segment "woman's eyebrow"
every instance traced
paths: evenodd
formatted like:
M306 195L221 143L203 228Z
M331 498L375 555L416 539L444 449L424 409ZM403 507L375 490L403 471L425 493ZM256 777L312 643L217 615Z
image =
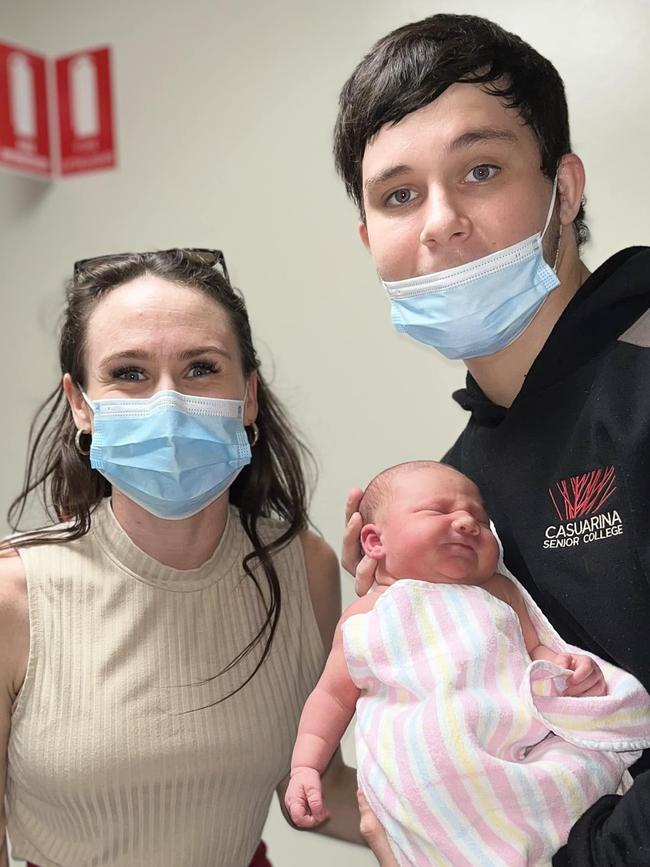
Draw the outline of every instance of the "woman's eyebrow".
M231 359L231 354L221 347L214 345L207 345L200 347L185 350L177 354L178 360L189 360L208 353L216 353L223 356L228 359Z
M150 356L146 350L133 348L112 353L101 360L100 365L108 365L118 361L129 359L136 360L148 360Z
M111 353L99 362L103 366L109 365L119 361L132 360L141 360L146 361L151 359L152 355L147 350L136 348L118 351L120 352ZM176 356L177 360L183 361L192 359L208 353L216 353L230 360L232 355L222 347L214 345L204 345L206 346L195 347L181 351Z

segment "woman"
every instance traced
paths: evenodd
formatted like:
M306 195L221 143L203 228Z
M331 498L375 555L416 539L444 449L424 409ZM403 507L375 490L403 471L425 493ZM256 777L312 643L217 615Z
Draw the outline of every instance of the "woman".
M305 453L260 372L243 300L231 286L219 251L175 251L109 256L77 263L69 289L60 345L61 383L43 406L44 420L35 430L24 489L9 512L15 530L31 492L39 491L60 523L10 537L0 558L0 791L6 795L6 825L15 856L42 867L87 865L224 865L267 864L260 836L274 789L283 800L292 745L302 705L316 681L339 614L338 565L331 548L309 531L302 464ZM328 775L333 813L324 833L359 842L354 773L338 758ZM6 865L5 815L0 812L0 865Z

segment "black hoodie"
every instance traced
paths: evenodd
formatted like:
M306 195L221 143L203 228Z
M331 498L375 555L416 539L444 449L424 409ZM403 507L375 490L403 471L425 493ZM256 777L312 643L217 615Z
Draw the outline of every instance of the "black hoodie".
M455 393L453 398L472 414L464 431L443 460L458 468L477 483L503 543L505 564L526 587L563 638L630 671L650 690L650 248L636 247L617 253L588 278L568 305L533 364L516 399L508 410L492 403L468 373L466 388ZM628 796L603 798L576 824L567 846L554 858L554 865L650 865L650 772L640 775ZM633 772L650 766L649 750Z

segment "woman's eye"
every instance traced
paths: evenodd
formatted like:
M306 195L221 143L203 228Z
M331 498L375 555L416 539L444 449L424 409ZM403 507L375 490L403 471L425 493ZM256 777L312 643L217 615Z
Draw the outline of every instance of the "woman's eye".
M402 188L395 191L388 196L385 201L385 204L392 207L409 204L416 196L415 192L407 188Z
M197 378L213 373L217 372L217 368L214 363L206 361L202 361L193 363L190 369L190 377Z
M145 378L144 373L141 369L133 368L121 368L113 371L111 376L114 378L132 382L141 381Z
M491 179L500 171L499 167L488 164L481 164L471 169L465 177L464 180L470 183L480 183Z

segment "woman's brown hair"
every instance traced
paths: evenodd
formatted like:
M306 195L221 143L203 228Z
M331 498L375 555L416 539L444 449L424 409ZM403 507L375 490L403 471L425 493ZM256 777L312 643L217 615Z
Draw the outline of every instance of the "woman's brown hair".
M175 250L114 255L79 262L66 288L66 302L59 344L60 374L69 374L73 382L86 386L84 359L88 321L95 307L113 289L147 274L202 291L227 312L239 346L244 377L256 370L259 437L252 451L252 462L241 471L230 490L230 502L238 508L241 521L254 549L243 559L243 569L255 585L267 612L257 634L217 676L233 668L266 637L264 648L251 674L225 699L241 689L254 676L268 655L280 616L282 602L280 581L271 555L290 543L308 524L308 489L305 477L314 478L314 462L308 449L295 433L280 403L264 381L253 342L246 307L241 293L231 285L221 259L208 256L208 251ZM111 492L111 486L75 445L76 428L61 383L41 405L31 426L24 486L9 508L8 523L17 534L0 544L0 549L69 542L84 536L90 529L92 512ZM62 523L21 532L20 524L31 495L40 495L49 518ZM284 522L281 534L271 542L263 542L258 531L259 518L274 517ZM256 559L261 566L269 588L266 596L251 565Z

